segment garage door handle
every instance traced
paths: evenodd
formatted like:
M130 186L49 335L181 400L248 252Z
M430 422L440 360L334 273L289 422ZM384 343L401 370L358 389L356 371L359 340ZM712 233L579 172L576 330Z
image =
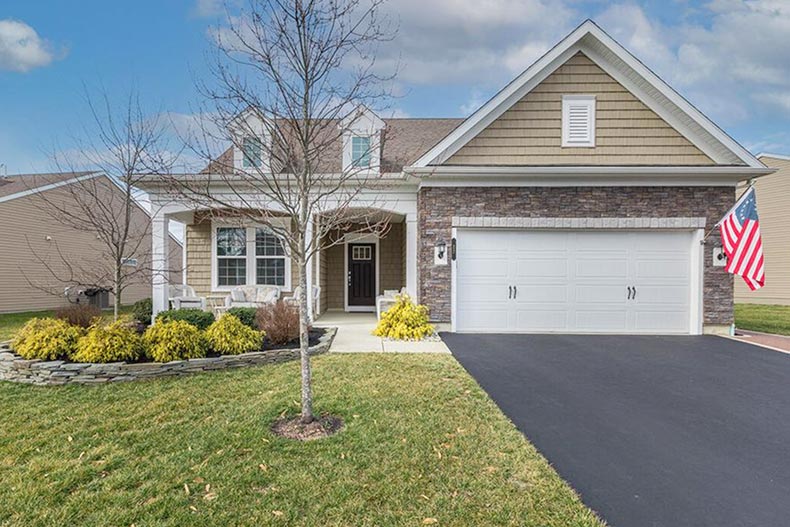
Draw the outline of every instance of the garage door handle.
M631 286L629 286L627 287L628 291L628 294L627 299L631 300L632 290Z
M513 286L513 298L515 299L517 296L517 286Z
M637 290L635 286L633 288L633 299L635 299L637 294Z
M512 297L512 286L509 286L509 293L508 298L511 299Z

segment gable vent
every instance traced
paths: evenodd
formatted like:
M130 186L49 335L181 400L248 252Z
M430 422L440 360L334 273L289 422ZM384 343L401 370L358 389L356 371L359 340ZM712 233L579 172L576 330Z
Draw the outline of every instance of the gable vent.
M562 147L595 147L595 97L588 95L565 95L562 100Z

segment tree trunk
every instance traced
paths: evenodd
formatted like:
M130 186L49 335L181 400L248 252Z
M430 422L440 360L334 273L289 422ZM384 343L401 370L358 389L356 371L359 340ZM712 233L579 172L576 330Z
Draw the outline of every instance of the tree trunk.
M116 263L116 267L115 272L113 288L114 297L113 308L113 320L116 321L118 320L120 307L121 303L121 272L119 264Z
M307 262L303 255L298 257L299 273L299 290L300 290L298 302L300 323L300 347L301 369L301 419L302 423L306 424L310 423L314 420L312 398L312 378L309 351L309 316L307 302Z

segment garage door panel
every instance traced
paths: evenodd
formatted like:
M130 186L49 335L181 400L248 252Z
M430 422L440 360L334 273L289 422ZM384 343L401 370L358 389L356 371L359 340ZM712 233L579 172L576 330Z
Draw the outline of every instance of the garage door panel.
M587 332L622 332L628 330L628 313L625 307L620 308L600 308L592 310L577 309L575 313L575 321L574 326L578 331Z
M528 309L518 308L516 312L515 329L522 331L563 331L568 329L568 313L565 309L559 310L554 310L542 308L538 309Z
M499 331L503 332L508 331L508 317L511 309L502 309L482 310L478 308L470 307L469 309L463 310L459 310L459 317L458 324L466 330L475 331L485 331L494 332Z
M682 311L674 310L659 311L655 310L643 311L637 310L634 315L634 330L640 332L664 332L689 333L689 321L687 313Z
M567 303L570 297L570 289L567 284L544 284L540 285L532 284L518 287L517 294L515 301L516 305L520 307L527 304L555 304L559 303L563 304Z
M621 281L628 273L628 261L624 259L598 258L586 259L581 259L578 254L575 264L575 276L578 278L603 278L618 277Z
M527 257L517 259L515 276L519 278L525 277L530 279L553 278L558 278L565 279L568 275L568 265L567 254L560 257L545 258Z
M501 302L504 306L509 296L507 286L499 284L492 285L490 284L468 283L463 289L458 291L458 303L466 305L472 305L476 302L494 305Z
M663 305L670 304L682 307L689 301L689 291L687 286L681 285L661 285L659 286L640 286L637 290L637 296L636 301L637 307L654 304L659 305Z
M464 260L463 265L459 267L459 276L465 279L469 279L479 281L487 279L502 280L508 278L508 263L505 254L498 258L472 256Z
M657 259L643 260L637 262L635 268L635 278L637 281L648 280L657 280L687 283L689 276L689 262L687 257L685 260L667 259Z
M602 284L596 284L594 285L579 285L575 288L576 294L576 303L582 305L612 303L625 305L627 297L627 290L625 284L620 285Z

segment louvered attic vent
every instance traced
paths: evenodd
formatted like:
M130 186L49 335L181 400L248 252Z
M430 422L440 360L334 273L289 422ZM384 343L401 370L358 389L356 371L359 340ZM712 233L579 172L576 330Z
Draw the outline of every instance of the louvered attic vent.
M562 147L595 147L595 97L591 95L564 95L562 101Z

